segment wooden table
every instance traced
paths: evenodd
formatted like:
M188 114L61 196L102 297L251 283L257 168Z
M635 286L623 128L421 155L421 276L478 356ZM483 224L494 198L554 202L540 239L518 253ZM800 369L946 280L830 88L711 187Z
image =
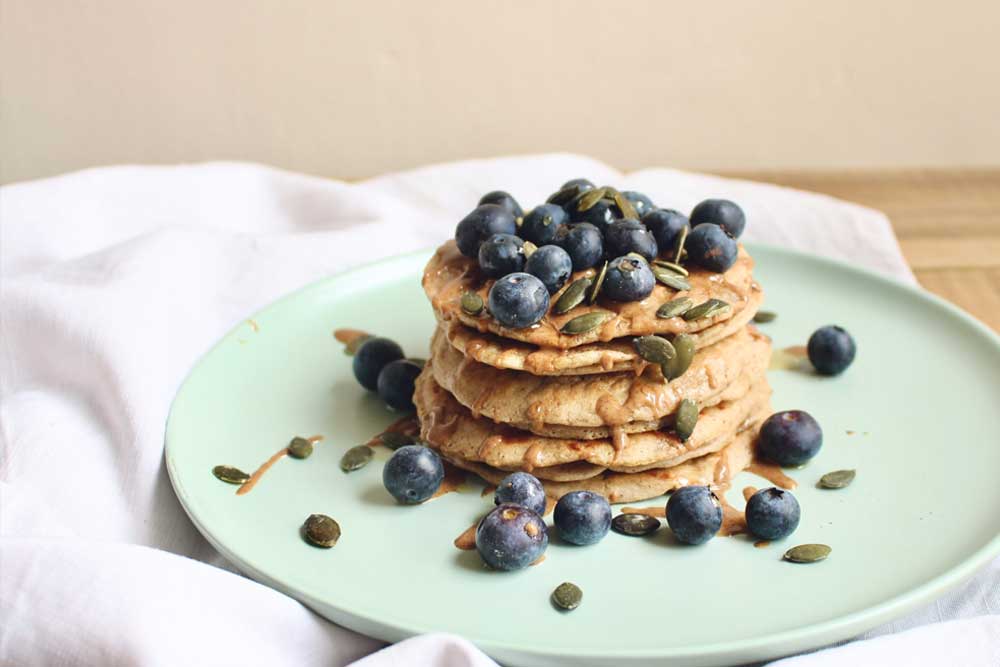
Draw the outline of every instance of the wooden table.
M927 289L956 304L1000 332L1000 168L984 169L781 172L745 172L724 174L823 193L881 210L890 218L904 254L920 283Z

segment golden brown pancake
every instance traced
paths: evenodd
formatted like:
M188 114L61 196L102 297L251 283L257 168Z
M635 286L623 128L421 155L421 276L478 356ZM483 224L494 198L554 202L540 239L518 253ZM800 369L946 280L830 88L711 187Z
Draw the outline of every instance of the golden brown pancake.
M499 369L473 361L456 350L438 328L431 343L432 367L436 381L474 414L544 436L589 439L607 437L614 432L637 432L655 429L675 412L682 399L691 399L701 406L710 405L724 398L735 399L758 377L763 376L770 357L770 340L754 329L746 327L740 332L696 353L691 365L683 375L667 383L657 367L651 366L638 376L632 372L607 373L585 376L537 376L527 373ZM742 388L737 382L745 378Z
M649 297L640 301L623 303L599 297L595 305L581 305L562 315L548 313L537 325L521 329L507 329L486 313L475 317L461 310L460 299L466 291L477 292L486 303L493 281L482 275L476 261L460 254L454 241L450 240L440 247L424 269L423 286L440 320L447 321L457 319L466 325L482 332L488 332L541 347L571 348L599 341L608 342L620 337L652 334L697 333L732 318L752 304L751 294L761 288L752 279L753 260L741 245L736 263L725 273L714 273L695 268L691 270L688 279L692 289L680 292L657 283ZM657 318L655 312L664 302L686 295L698 304L712 297L727 302L731 308L715 316L688 322L681 317ZM608 311L612 316L601 326L589 332L577 335L564 335L559 331L566 322L578 316L596 310ZM595 269L574 273L564 290L577 278L595 273ZM560 295L561 291L551 297L553 306Z

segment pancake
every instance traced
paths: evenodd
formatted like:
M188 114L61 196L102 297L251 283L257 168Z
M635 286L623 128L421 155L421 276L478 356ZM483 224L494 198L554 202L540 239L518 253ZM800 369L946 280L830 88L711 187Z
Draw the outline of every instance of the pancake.
M441 320L440 324L452 346L475 361L501 369L524 371L537 375L577 375L634 370L646 364L636 352L630 338L621 338L602 343L590 343L570 348L544 348L470 328L457 319ZM749 323L758 310L764 298L763 291L752 291L747 307L729 319L692 334L697 348L705 348L737 332Z
M431 343L432 368L436 381L474 414L544 436L590 439L607 437L615 433L648 431L660 427L662 421L674 413L682 399L689 398L703 407L719 401L726 390L743 377L751 379L764 375L770 356L770 340L754 328L746 327L739 332L710 347L698 351L687 371L669 383L665 382L657 366L649 367L639 376L632 372L608 373L585 376L537 376L517 371L503 370L473 361L458 352L438 328ZM726 398L739 398L730 391Z
M761 289L752 279L753 260L741 245L737 260L729 270L721 274L693 268L688 279L692 289L680 293L657 282L649 297L640 301L623 303L600 297L595 305L581 305L562 315L555 315L550 311L538 325L521 329L507 329L487 314L471 316L460 308L460 297L467 291L477 292L486 301L493 282L482 275L475 261L460 254L454 241L450 240L440 247L425 268L422 284L439 319L446 322L455 319L481 332L488 332L541 347L571 348L599 341L606 342L622 337L658 333L664 334L700 332L736 316L751 305L751 294ZM680 296L687 296L697 304L711 298L722 299L732 307L717 315L688 322L681 317L657 318L655 313L662 304ZM605 310L614 314L603 325L589 332L577 335L560 334L561 327L569 320L593 310ZM594 269L574 273L567 285L577 278L595 273ZM554 305L561 292L551 298Z
M598 475L608 469L637 472L650 467L667 467L723 448L742 430L752 427L770 415L770 388L764 378L739 400L717 406L702 412L692 435L683 443L671 432L652 431L629 436L620 442L604 439L585 441L543 437L480 417L475 417L434 380L433 372L427 366L417 379L414 399L421 426L421 438L448 458L483 464L495 469L529 471L541 478L556 480L576 480Z

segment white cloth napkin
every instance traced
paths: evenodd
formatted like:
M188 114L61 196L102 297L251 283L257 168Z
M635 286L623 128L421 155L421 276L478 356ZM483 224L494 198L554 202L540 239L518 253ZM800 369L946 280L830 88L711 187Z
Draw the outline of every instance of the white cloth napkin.
M162 460L164 425L172 397L191 366L232 325L279 296L329 274L391 254L438 245L484 191L505 188L526 204L540 202L563 181L578 176L648 193L656 202L685 210L707 196L726 196L741 202L749 217L747 237L847 259L912 283L886 218L877 212L823 196L665 169L652 169L625 175L587 157L545 155L442 164L349 185L248 164L100 168L0 189L0 289L2 293L0 376L0 662L6 665L133 664L345 665L366 655L357 665L491 666L496 664L461 638L437 635L415 638L380 651L382 644L324 621L293 600L234 573L189 523L170 487ZM885 634L924 624L963 618L783 661L783 667L902 664L1000 665L1000 616L1000 583L1000 563L929 607L871 633Z

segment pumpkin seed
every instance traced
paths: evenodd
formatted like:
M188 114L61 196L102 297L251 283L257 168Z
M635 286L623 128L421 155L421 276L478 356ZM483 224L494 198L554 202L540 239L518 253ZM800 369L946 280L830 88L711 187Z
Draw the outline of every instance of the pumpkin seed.
M796 563L811 563L820 561L826 559L833 550L828 545L822 544L803 544L792 548L785 552L783 556L784 560Z
M616 204L622 213L623 217L629 219L638 219L639 217L637 212L632 202L626 197L619 192L615 191L613 197Z
M358 445L347 450L343 455L340 462L341 469L345 472L350 472L358 470L367 465L373 459L373 450L366 445Z
M653 260L653 264L670 270L685 276L689 276L689 271L679 264L661 259Z
M772 321L776 319L777 315L776 313L769 311L759 311L753 316L753 321L757 323L767 323Z
M352 340L345 344L344 353L348 355L353 356L364 342L374 337L374 336L367 334L363 334L352 339Z
M218 465L212 469L213 475L222 481L230 484L241 485L250 480L250 475L232 466Z
M687 321L692 321L707 317L712 317L723 313L731 309L730 305L724 301L712 298L690 309L684 313L683 318Z
M315 546L323 548L331 548L336 544L341 535L341 530L339 525L335 520L328 516L323 514L312 514L307 518L302 527L302 534L307 541Z
M306 459L312 454L314 449L313 442L305 438L299 437L295 437L290 442L287 448L289 456L299 459Z
M522 248L523 253L526 258L530 257L538 248L535 244L529 241L524 241Z
M602 199L604 198L607 192L607 187L600 187L589 191L582 195L578 201L576 207L578 212L583 212L588 210L598 203Z
M698 419L698 410L697 405L693 400L685 398L681 401L677 411L674 428L677 435L682 441L686 441L690 437L694 430Z
M677 316L682 315L693 306L693 301L687 297L679 297L665 303L656 312L656 317L665 319Z
M856 471L852 469L848 470L839 470L828 473L821 477L819 484L822 488L829 489L841 489L851 484L856 475Z
M584 301L588 287L593 283L592 279L588 277L582 277L570 284L553 306L553 313L558 314L563 314L571 310Z
M552 594L552 602L559 608L563 610L570 611L578 607L582 600L582 590L576 585L570 582L564 582L555 589Z
M681 264L684 254L684 247L690 228L688 224L682 227L677 239L674 250L674 263Z
M560 206L564 206L570 202L576 197L581 194L582 190L579 185L573 185L562 189L551 195L545 202Z
M608 263L606 260L597 274L588 297L588 303L592 305L595 303L602 287L604 282L608 267Z
M589 332L600 326L612 316L612 313L605 311L593 311L574 318L565 323L561 329L562 334L577 335Z
M393 431L383 433L378 436L379 442L393 451L403 446L410 445L415 443L415 439L405 434Z
M461 298L461 307L463 311L472 316L478 316L483 310L485 305L481 296L474 292L465 292Z
M660 528L661 522L654 517L643 514L620 514L612 519L611 529L620 534L631 536L645 536L651 534Z
M689 282L681 275L669 269L654 264L651 268L655 278L661 283L678 291L686 291L691 289Z
M661 366L665 378L669 381L681 376L687 371L691 364L696 350L695 339L687 333L680 333L675 336L672 343L676 353L675 357L667 364Z
M676 357L676 352L673 345L667 339L654 335L649 335L635 338L633 343L638 354L646 361L664 366Z

